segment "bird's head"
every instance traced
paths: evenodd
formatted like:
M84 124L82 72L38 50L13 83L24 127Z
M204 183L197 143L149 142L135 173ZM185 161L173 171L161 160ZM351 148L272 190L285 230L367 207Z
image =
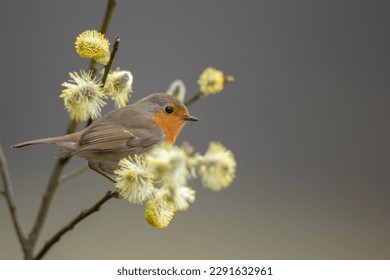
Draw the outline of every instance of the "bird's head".
M174 97L165 93L157 93L148 96L145 98L139 101L139 103L144 114L148 117L158 126L163 130L165 134L165 138L166 142L170 144L174 144L178 135L183 127L187 121L198 121L197 118L190 115L188 110L184 104Z

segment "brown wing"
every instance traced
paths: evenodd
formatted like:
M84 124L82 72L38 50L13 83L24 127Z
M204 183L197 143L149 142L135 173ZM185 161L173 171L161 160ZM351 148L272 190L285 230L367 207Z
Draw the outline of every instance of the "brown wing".
M96 125L92 126L84 132L80 138L80 143L79 141L80 148L75 153L75 154L83 152L98 153L115 153L138 154L145 152L150 149L153 145L158 143L163 140L161 136L161 131L156 127L136 127L130 129L116 123L108 122L103 122Z

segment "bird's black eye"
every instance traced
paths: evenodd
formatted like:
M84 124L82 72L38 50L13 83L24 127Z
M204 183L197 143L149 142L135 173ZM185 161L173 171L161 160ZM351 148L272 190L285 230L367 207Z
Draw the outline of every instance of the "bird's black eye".
M173 113L173 108L170 106L166 106L165 108L165 112L169 114Z

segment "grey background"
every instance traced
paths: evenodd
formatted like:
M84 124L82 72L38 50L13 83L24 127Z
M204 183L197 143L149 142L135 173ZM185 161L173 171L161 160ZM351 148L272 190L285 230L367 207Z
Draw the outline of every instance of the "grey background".
M65 236L46 256L51 259L343 259L388 259L390 255L389 125L390 115L390 32L389 1L129 1L119 0L107 35L111 42L118 33L122 39L114 65L132 71L134 78L133 102L151 93L165 91L173 80L180 78L186 83L188 95L196 92L198 75L209 65L235 76L237 81L219 94L202 100L190 107L191 113L200 118L201 122L187 124L177 142L188 141L200 152L204 153L210 140L219 140L235 153L238 164L237 178L227 190L217 193L202 189L195 180L192 185L197 189L196 202L185 212L178 212L166 230L153 229L144 221L144 206L130 205L123 200L110 201L102 209ZM63 134L69 120L60 97L61 83L68 79L68 72L88 68L89 61L79 58L74 49L74 41L77 35L86 29L99 29L107 1L2 1L0 10L1 64L0 138L10 165L20 217L25 231L30 229L58 150L52 146L38 146L17 150L8 149L11 144L26 140ZM61 186L55 198L39 245L67 222L113 187L107 180L89 170L79 177ZM4 200L0 198L0 259L17 259L22 257ZM81 159L73 159L68 171L82 163ZM111 103L104 112L113 109Z

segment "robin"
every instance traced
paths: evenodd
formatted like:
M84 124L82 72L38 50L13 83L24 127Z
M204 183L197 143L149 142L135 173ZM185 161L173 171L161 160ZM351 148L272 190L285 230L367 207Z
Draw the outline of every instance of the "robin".
M57 137L34 140L12 145L11 148L19 148L30 145L39 144L54 144L60 147L66 154L66 156L78 156L87 160L90 168L112 181L115 181L110 177L118 167L117 163L125 157L144 153L148 151L156 144L163 143L174 144L179 133L187 121L199 121L196 117L190 116L188 110L184 104L174 97L165 93L156 93L148 96L131 105L113 111L94 121L92 124L81 131L66 135Z

